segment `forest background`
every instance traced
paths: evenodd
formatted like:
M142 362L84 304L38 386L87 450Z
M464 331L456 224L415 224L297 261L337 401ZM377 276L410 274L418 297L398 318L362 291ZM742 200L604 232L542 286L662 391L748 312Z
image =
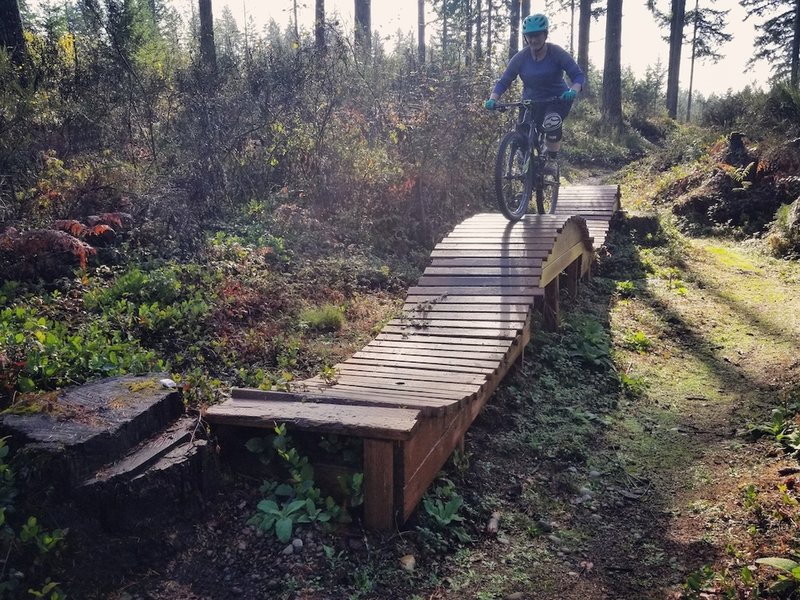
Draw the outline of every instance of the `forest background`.
M323 0L316 0L314 30L303 29L293 16L288 26L240 27L228 9L214 22L212 0L200 0L186 16L160 0L89 0L34 4L4 0L0 8L0 188L0 398L6 410L45 410L60 388L104 376L161 369L173 372L191 406L215 402L229 386L286 387L293 378L324 372L356 348L397 309L397 296L419 275L433 245L456 223L474 212L492 210L490 168L504 122L483 110L482 101L508 58L520 48L520 21L532 9L529 1L466 0L418 1L418 36L400 37L392 49L374 31L369 0L354 2L354 31L328 17ZM701 159L716 142L736 129L767 151L798 135L798 49L800 45L800 7L795 0L741 0L741 5L759 25L752 59L770 64L769 90L747 88L703 97L684 84L681 56L714 62L728 37L725 9L677 0L647 3L670 44L667 65L654 64L641 78L622 68L622 0L579 0L565 7L575 19L575 55L591 82L568 120L564 157L567 180L645 160L640 167L679 187L693 184L683 165ZM745 236L775 234L771 247L778 254L797 252L786 225L789 190L750 210L706 215L702 227ZM600 12L605 14L603 53L589 56L590 32ZM733 182L750 176L746 164L726 172Z

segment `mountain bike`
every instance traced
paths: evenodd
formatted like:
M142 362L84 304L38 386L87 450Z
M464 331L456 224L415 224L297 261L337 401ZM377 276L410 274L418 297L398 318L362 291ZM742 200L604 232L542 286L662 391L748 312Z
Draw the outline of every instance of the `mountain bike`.
M495 189L497 201L501 212L511 221L518 221L527 213L534 190L536 199L536 212L543 214L554 212L557 202L560 183L560 169L557 161L549 159L546 147L546 132L557 128L561 123L561 117L555 113L549 113L544 116L544 123L537 123L533 118L533 105L549 103L559 98L540 101L527 100L511 103L497 104L495 109L503 113L510 108L519 107L522 112L522 119L509 131L501 139L495 164Z

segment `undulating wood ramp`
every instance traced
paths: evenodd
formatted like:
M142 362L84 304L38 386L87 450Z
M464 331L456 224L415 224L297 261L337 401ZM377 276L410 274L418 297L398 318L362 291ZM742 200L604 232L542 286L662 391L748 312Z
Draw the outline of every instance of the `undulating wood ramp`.
M574 296L580 278L588 276L598 248L604 243L612 215L620 208L618 186L562 186L555 215L530 215L512 224L499 214L478 214L463 221L433 249L429 266L416 285L409 290L401 316L387 324L376 338L337 368L338 374L333 382L316 377L294 384L292 393L234 389L229 400L206 410L205 419L212 424L272 428L279 422L298 429L363 437L364 506L366 526L384 530L406 521L453 450L463 442L463 435L530 340L533 307L543 309L543 327L557 328L560 280Z

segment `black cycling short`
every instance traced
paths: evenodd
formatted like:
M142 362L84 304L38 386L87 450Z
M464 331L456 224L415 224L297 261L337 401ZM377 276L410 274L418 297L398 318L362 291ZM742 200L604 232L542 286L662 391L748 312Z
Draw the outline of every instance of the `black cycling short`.
M573 101L559 100L555 100L548 103L536 103L531 105L527 112L526 122L532 120L541 125L545 119L545 116L551 113L559 115L562 122L566 119L572 107ZM546 133L546 137L548 141L558 141L562 139L563 131L562 125L560 123L558 127ZM518 118L518 123L522 123L527 109L521 108Z

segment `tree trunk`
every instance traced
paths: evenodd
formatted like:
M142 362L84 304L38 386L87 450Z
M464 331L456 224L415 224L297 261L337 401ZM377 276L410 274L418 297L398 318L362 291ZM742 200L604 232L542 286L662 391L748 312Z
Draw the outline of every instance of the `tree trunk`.
M25 61L26 53L26 49L20 12L17 0L0 0L0 44L10 52L13 61L17 66L22 65Z
M490 63L492 57L493 49L493 43L492 39L493 33L493 0L487 0L487 42L486 47L487 55L487 59Z
M465 64L469 67L472 63L473 20L472 9L472 0L465 0L465 26L466 30L465 35Z
M669 117L673 119L677 119L677 106L678 102L680 65L681 51L683 40L683 30L685 19L685 0L672 0L672 10L670 24L669 58L668 71L668 77L666 95L666 105Z
M418 0L418 61L420 65L424 65L426 56L425 33L425 0Z
M592 0L580 0L579 9L578 40L578 44L577 63L587 77L587 88L588 86L589 57L588 59L589 49L591 18L591 8Z
M325 34L325 4L324 0L315 0L315 45L319 51L324 52L326 47Z
M475 55L476 61L480 62L483 57L483 52L482 41L483 29L482 0L476 0L476 14L475 25L476 29L475 34Z
M293 0L293 24L295 41L299 43L299 38L300 40L299 34L298 11L298 0Z
M442 19L442 60L445 65L447 61L448 47L449 42L448 39L448 24L447 13L446 0L443 0Z
M522 0L521 4L520 17L521 20L524 20L524 18L531 14L531 0Z
M509 49L508 57L510 58L519 52L519 36L520 14L520 0L510 0L510 26Z
M797 87L800 82L800 0L795 0L794 28L792 46L792 50L790 70L790 82L793 87Z
M356 47L366 52L371 51L371 4L370 0L355 0L355 37Z
M211 72L216 72L216 56L214 36L212 6L212 0L199 0L200 42L200 55L202 65Z
M696 0L694 15L693 33L692 42L692 51L690 65L690 70L687 105L687 112L686 119L687 123L691 122L692 92L693 94L693 78L696 55L697 34L699 14L699 0Z
M622 0L608 0L607 7L604 69L602 103L602 113L605 120L614 130L618 130L622 124L621 87L621 48L622 26Z

